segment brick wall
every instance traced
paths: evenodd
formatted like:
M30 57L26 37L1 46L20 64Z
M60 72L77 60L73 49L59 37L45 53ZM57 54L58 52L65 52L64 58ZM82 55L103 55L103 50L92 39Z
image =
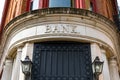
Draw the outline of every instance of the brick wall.
M9 21L13 19L15 17L25 12L26 12L27 2L27 0L10 0L10 4L9 2L10 5L8 6L8 10L6 14L7 14L6 19L5 17L5 21L4 24L5 22L4 27L8 22L9 24ZM96 6L97 10L96 8L97 12L97 13L101 14L105 16L111 20L113 20L113 13L115 10L113 8L113 3L114 5L113 0L96 0Z
M7 14L5 21L5 25L4 26L8 23L9 23L9 21L13 19L15 17L25 12L26 12L26 4L27 0L10 0L10 4L9 2L10 6L9 4Z

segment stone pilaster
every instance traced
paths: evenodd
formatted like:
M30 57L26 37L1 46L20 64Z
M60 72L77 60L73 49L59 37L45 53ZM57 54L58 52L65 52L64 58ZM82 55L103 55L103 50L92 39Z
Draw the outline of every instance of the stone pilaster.
M17 50L16 59L14 61L14 65L13 69L12 76L11 80L19 80L20 69L21 63L21 59L22 51L22 47L18 47Z
M103 55L101 51L101 49L100 46L97 43L93 43L91 44L91 57L92 57L92 62L95 60L96 56L98 56L100 58L100 61L103 61L104 60L103 58ZM99 75L99 80L104 80L104 77L103 77L104 75L103 73L101 75ZM104 55L105 58L106 58L106 55ZM108 73L106 73L107 75ZM109 77L108 80L109 80ZM106 60L106 59L105 59ZM93 73L94 73L94 72Z
M33 53L34 43L28 43L26 44L27 46L27 53L29 54L27 54L32 61Z
M91 46L91 51L92 63L96 57L96 56L100 56L98 57L101 58L101 50L98 44L96 43L92 43Z
M119 75L117 62L115 58L111 58L109 62L110 75L110 80L120 80Z
M13 65L13 61L9 59L10 60L6 60L5 63L3 71L2 79L0 80L11 80L12 69Z
M32 61L33 49L33 43L28 43L30 42L26 43L24 47L23 48L22 53L21 60L24 60L26 56L30 56L29 57ZM25 76L22 71L22 67L20 65L20 69L19 80L25 80Z
M102 74L104 80L110 80L110 74L108 64L108 60L106 55L106 51L103 49L101 49L101 57L102 57L101 61L104 61Z

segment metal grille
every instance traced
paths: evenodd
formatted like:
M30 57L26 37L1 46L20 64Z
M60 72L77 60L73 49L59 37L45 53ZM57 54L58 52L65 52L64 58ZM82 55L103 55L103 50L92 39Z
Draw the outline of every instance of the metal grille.
M34 46L33 60L32 75L32 80L93 80L92 66L90 65L92 64L91 61L90 44L81 43L71 42L46 42L42 43L35 43Z

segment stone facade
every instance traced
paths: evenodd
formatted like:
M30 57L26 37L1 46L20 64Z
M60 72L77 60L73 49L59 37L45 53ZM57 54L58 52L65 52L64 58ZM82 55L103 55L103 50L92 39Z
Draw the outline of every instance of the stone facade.
M32 61L32 59L34 42L53 41L61 40L62 41L70 41L85 42L89 42L91 45L92 62L94 60L96 56L99 56L102 61L104 61L103 73L99 76L100 80L119 80L119 58L120 60L119 51L119 46L115 44L119 44L118 39L117 29L113 28L116 26L110 21L106 21L106 18L103 17L85 10L79 10L79 13L75 12L77 13L71 14L73 10L69 8L65 8L65 10L61 11L59 9L55 9L56 13L51 14L53 10L48 9L50 10L45 9L44 12L38 13L40 11L34 11L31 13L24 14L15 19L12 20L6 27L3 39L4 50L6 50L2 53L4 54L1 61L0 69L2 69L3 68L3 64L2 62L6 61L4 66L2 78L2 80L24 80L24 75L21 70L20 61L20 60L24 60L25 56L28 54ZM6 79L5 75L11 73L12 73L10 77L6 77L10 79ZM6 62L10 59L11 63ZM10 67L8 69L8 66L12 66ZM57 13L62 13L60 14Z
M0 80L25 80L25 76L22 71L21 64L20 60L24 60L26 56L29 56L31 60L33 59L34 43L38 42L53 41L72 41L77 42L90 43L91 51L91 55L92 63L96 57L97 56L99 56L100 60L104 62L103 71L101 75L99 76L99 80L120 80L120 74L119 76L120 70L120 44L119 39L120 41L120 35L118 29L114 23L113 15L116 13L116 9L114 9L115 5L111 4L115 1L113 0L112 1L106 0L97 0L96 3L97 8L96 10L97 14L91 11L83 9L67 8L50 8L40 9L32 11L26 12L27 2L30 0L10 0L10 1L7 12L6 13L5 19L2 24L3 24L1 29L3 33L2 32L2 37L0 41L1 42L0 47ZM8 75L7 77L5 76Z

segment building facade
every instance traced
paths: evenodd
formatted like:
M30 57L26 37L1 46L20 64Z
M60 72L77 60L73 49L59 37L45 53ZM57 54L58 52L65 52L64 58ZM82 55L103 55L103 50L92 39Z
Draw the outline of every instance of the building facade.
M116 0L6 0L3 14L2 21L0 28L0 76L1 80L25 80L25 76L22 71L21 64L21 60L24 60L26 56L29 56L32 61L31 80L92 80L94 79L92 67L92 64L96 57L99 56L100 60L104 61L103 70L99 77L99 80L120 80L120 40L119 25L116 24L116 20L118 23L118 13L117 4Z

